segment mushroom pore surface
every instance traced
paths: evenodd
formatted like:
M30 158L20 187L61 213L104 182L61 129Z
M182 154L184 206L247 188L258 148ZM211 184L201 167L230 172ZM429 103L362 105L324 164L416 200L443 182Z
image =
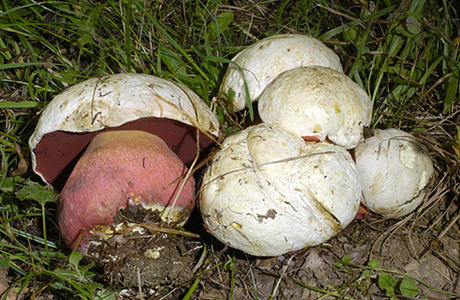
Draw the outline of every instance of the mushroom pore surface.
M140 204L145 208L153 211L158 210L162 216L171 218L173 222L182 223L186 221L194 206L195 180L191 176L180 191L183 181L179 179L187 173L188 169L183 163L161 138L143 131L111 131L99 134L93 139L73 170L62 191L58 209L58 223L65 243L71 250L75 247L78 240L84 231L83 238L78 247L79 251L85 252L89 244L85 240L96 226L103 226L112 224L114 216L118 209L129 205ZM180 194L173 208L175 197Z
M108 130L139 130L146 131L161 137L186 165L191 164L197 155L197 139L200 143L199 151L209 151L220 134L220 125L218 119L200 97L190 89L178 83L154 76L143 74L128 73L103 76L86 80L67 89L53 99L42 112L35 131L29 141L33 170L46 182L61 190L71 171L86 147L95 135Z

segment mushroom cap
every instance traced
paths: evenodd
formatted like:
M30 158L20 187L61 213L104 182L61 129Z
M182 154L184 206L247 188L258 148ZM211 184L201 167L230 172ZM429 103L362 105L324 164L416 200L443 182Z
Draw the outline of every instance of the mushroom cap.
M236 111L244 109L247 105L246 92L244 82L246 80L251 101L256 101L256 100L268 84L279 74L289 69L305 66L314 65L319 65L327 67L343 72L339 57L319 40L308 36L296 34L283 34L269 37L259 41L240 52L232 59L233 63L229 65L220 87L219 94L221 97L229 92L230 87L235 93L233 105ZM243 75L240 68L244 70Z
M264 90L259 99L259 113L262 120L267 123L279 125L302 137L315 137L323 142L327 136L334 143L347 149L354 148L363 137L363 126L368 126L371 120L372 102L365 91L348 77L342 73L322 66L308 66L289 70L282 73Z
M150 75L130 73L111 75L90 79L70 87L52 100L42 113L35 131L29 141L32 157L33 170L45 181L57 188L61 189L77 161L93 137L102 131L111 130L143 130L161 137L185 164L190 164L196 156L196 151L189 151L196 148L197 127L200 131L200 150L209 150L213 143L212 137L220 136L220 124L210 109L195 92L180 84Z
M423 201L427 193L426 187L434 173L433 163L423 146L409 133L395 129L376 129L373 136L362 141L355 149L356 164L361 175L364 195L362 202L369 210L385 217L396 218L409 214Z
M222 149L216 153L204 174L199 201L201 213L209 231L224 244L256 256L275 256L324 242L347 226L353 219L357 212L361 196L361 187L360 178L350 154L342 148L328 143L309 143L280 127L261 123L239 132L225 139Z

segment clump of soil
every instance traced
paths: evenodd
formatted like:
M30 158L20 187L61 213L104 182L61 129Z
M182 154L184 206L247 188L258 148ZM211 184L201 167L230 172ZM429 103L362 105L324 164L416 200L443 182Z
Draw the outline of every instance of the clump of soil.
M86 259L90 262L94 262L99 274L97 279L110 283L119 284L126 287L134 287L151 292L165 286L176 287L183 285L192 279L194 273L193 268L198 256L201 254L202 246L200 241L185 236L185 232L168 228L162 228L158 212L153 213L145 210L140 206L131 206L120 210L114 218L114 225L109 228L103 228L91 237L92 242L86 254ZM174 234L166 232L174 232Z

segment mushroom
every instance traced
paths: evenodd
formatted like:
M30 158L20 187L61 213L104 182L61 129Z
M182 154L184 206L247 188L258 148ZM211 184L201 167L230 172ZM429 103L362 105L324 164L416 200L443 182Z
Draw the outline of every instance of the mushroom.
M371 120L372 103L366 92L348 77L342 73L327 67L317 66L307 66L288 70L280 74L263 92L260 97L258 106L260 118L266 123L279 125L299 136L303 137L308 140L318 140L323 141L327 138L334 143L347 149L353 149L362 138L364 126L368 126Z
M255 101L268 84L279 74L287 70L298 67L313 65L319 65L343 72L339 57L319 40L308 36L296 34L283 34L269 37L259 41L240 52L232 59L233 63L229 64L228 68L223 78L219 93L220 97L231 98L230 94L230 89L234 91L235 95L233 99L233 104L235 111L241 110L248 106L245 84L246 83L251 101Z
M278 126L261 123L250 127L226 138L220 150L216 153L204 174L200 195L199 205L206 227L219 240L229 246L257 256L275 256L324 242L347 226L353 219L357 212L361 196L361 188L360 177L351 156L345 149L329 143L307 143L301 138Z
M355 149L356 164L361 175L364 195L362 202L370 211L389 218L399 218L412 212L425 198L427 194L427 189L434 172L433 164L427 151L417 140L414 136L409 133L395 129L375 129L372 137L364 139Z
M59 206L59 226L67 245L72 249L83 231L83 238L88 237L96 225L108 225L119 207L124 207L129 204L139 203L147 208L160 210L164 218L172 222L185 222L194 205L194 181L191 176L186 184L178 180L188 176L186 165L190 166L199 151L208 151L220 134L219 122L206 104L192 91L180 84L153 76L141 74L117 74L91 79L73 86L57 96L43 111L35 131L29 141L32 156L33 170L46 182L62 191ZM78 249L84 252L88 244L83 240ZM83 160L77 163L88 145ZM184 199L175 198L182 192ZM169 213L174 208L176 214ZM70 175L71 180L65 184Z

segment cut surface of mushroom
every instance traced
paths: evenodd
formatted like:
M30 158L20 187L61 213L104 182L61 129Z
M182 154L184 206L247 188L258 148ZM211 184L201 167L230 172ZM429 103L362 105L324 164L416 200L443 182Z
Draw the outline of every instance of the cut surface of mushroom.
M316 143L308 144L301 138L277 126L273 126L262 123L239 132L225 139L222 149L216 153L205 173L201 189L199 204L204 221L209 231L223 243L252 255L261 256L275 256L324 242L347 226L353 219L358 209L361 195L361 185L359 175L350 154L342 148L328 143Z
M427 193L427 187L434 173L433 164L426 150L410 133L395 129L376 129L373 136L362 141L355 149L356 164L362 178L363 190L363 204L371 211L385 217L396 218L404 216L416 209L425 198Z
M264 123L279 125L292 132L307 139L316 139L323 141L328 138L334 143L347 149L354 148L363 137L363 128L371 123L372 103L366 92L348 77L342 73L322 66L311 66L292 69L282 73L264 90L259 99L259 115Z
M343 72L339 57L319 40L308 36L296 34L282 34L269 37L259 41L240 52L232 59L233 63L229 64L228 68L225 74L220 87L219 93L221 97L229 98L229 89L234 91L233 105L236 111L241 110L248 106L244 81L246 81L251 101L255 101L267 85L279 74L286 70L298 67L313 65L319 65L327 67Z

